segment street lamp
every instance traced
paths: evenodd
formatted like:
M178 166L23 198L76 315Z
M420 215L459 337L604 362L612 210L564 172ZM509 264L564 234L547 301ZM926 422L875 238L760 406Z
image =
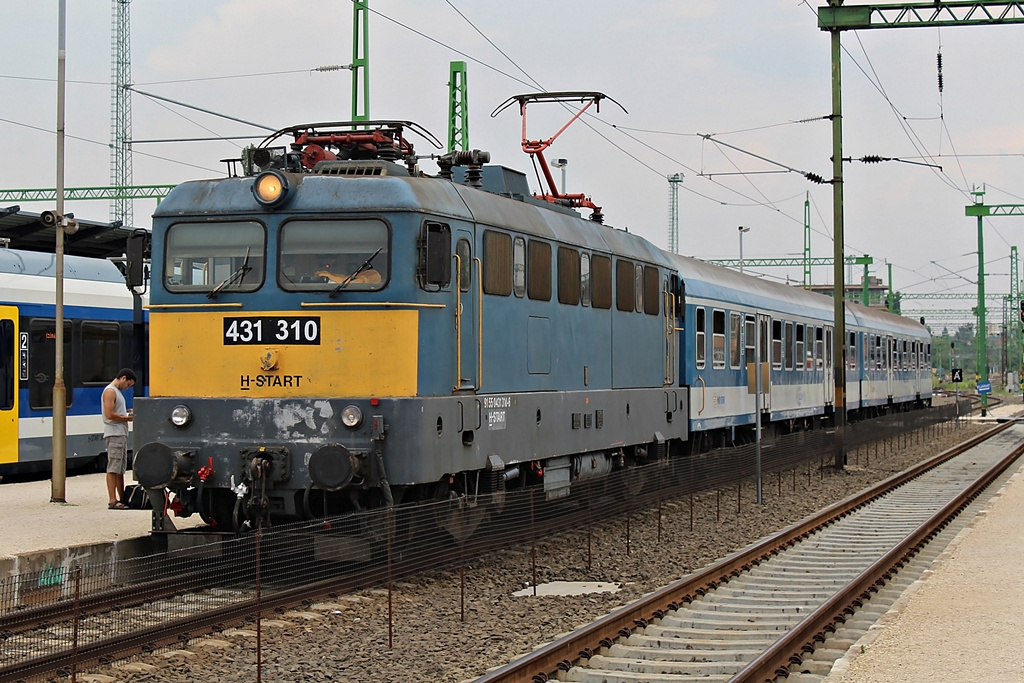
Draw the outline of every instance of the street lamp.
M749 232L750 228L748 227L740 226L738 227L739 235L739 272L743 274L743 237L744 233Z
M566 188L566 172L565 168L568 162L567 159L561 158L551 160L551 166L561 169L561 194L565 196Z

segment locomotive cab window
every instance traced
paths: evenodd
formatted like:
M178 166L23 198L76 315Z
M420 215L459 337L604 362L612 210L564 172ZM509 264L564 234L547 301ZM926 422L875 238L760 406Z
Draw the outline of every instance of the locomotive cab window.
M292 220L281 226L278 278L281 288L287 291L333 291L340 287L349 290L379 290L387 281L389 272L388 227L384 222L376 219L322 220L318 221Z
M460 238L456 245L456 254L458 258L458 283L461 292L468 292L472 283L472 256L470 243L466 238Z
M264 280L264 262L266 238L264 227L255 221L208 223L178 223L167 229L166 238L163 281L168 291L181 293L210 292L219 287L221 291L251 292L260 288Z

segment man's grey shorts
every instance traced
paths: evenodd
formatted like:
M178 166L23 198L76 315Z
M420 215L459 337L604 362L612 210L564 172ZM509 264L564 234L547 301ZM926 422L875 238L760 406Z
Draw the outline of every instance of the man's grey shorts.
M107 473L124 474L126 470L127 452L127 436L109 436L105 438L107 449Z

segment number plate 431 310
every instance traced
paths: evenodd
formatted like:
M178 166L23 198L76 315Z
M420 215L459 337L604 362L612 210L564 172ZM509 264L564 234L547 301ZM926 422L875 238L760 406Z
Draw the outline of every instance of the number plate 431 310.
M265 344L287 344L320 345L320 316L283 316L277 317L269 316L267 317L232 317L223 319L223 344L228 345Z

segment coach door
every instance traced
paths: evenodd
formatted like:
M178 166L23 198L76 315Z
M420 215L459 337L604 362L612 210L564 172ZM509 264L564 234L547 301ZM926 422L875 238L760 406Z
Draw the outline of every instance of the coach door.
M768 367L767 373L762 369L762 377L768 377L768 382L762 381L761 406L763 411L769 411L771 408L771 380L772 374L771 370L770 341L771 318L769 315L758 313L758 349L760 361L762 364L762 368Z
M18 308L10 306L0 306L0 464L18 462L18 388L20 361L20 351L18 321Z
M824 347L823 351L824 359L824 371L823 375L824 389L824 401L826 405L830 405L834 404L835 385L834 364L833 331L833 327L827 325L824 329Z
M479 388L481 353L479 295L480 260L474 252L474 239L471 231L464 229L456 229L455 234L456 242L455 246L454 267L456 283L455 292L456 296L455 327L457 339L457 361L458 375L454 386L455 390L475 390Z
M887 396L891 399L893 395L895 369L897 365L898 355L897 346L898 342L894 341L890 334L886 339L886 368Z

